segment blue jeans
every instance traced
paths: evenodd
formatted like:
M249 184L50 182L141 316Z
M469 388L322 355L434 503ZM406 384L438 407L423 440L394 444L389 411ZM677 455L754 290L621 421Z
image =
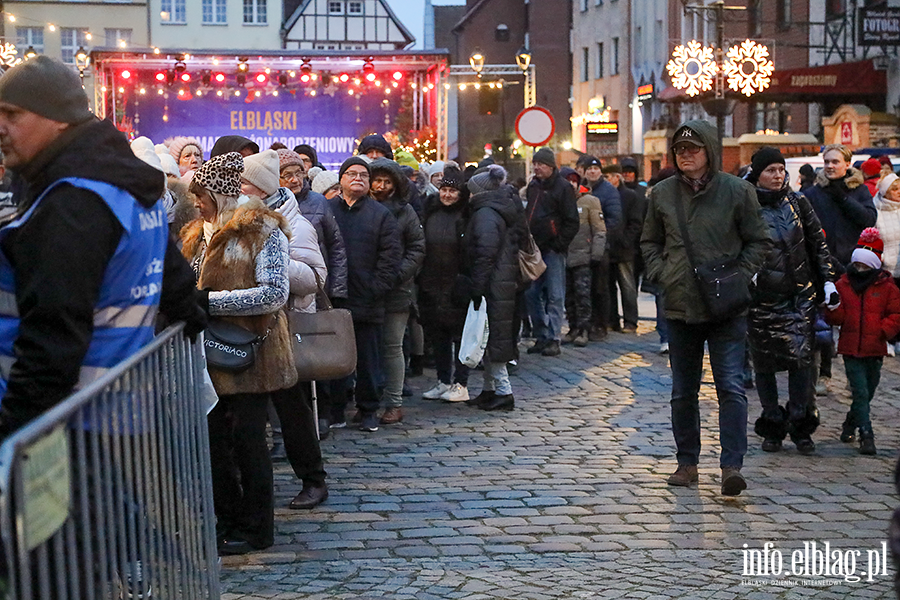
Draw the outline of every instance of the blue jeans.
M665 344L669 342L668 327L667 321L665 315L664 303L665 299L663 291L655 295L656 313L656 330L660 339L660 344Z
M533 336L539 341L559 341L561 337L561 328L564 315L566 277L565 255L550 250L542 253L542 257L547 267L546 271L536 280L526 292L526 301L532 324Z
M721 450L720 466L740 468L747 450L747 422L748 408L742 380L747 330L747 317L743 316L720 322L689 324L679 320L668 320L672 376L671 415L679 465L698 465L701 443L699 398L704 352L704 342L708 343L711 366L718 399Z
M498 395L507 395L512 394L512 390L506 362L495 362L491 361L489 353L485 352L483 359L484 370L483 391L493 391Z

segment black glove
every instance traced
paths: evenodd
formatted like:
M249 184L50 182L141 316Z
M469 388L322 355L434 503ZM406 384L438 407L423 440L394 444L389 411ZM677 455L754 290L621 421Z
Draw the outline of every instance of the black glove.
M197 298L197 304L201 310L205 313L205 315L209 316L209 296L211 289L206 288L204 289L198 290L196 298Z
M184 334L191 342L195 342L199 333L206 329L209 318L209 289L197 290L195 297L196 301L196 307L191 315L185 318Z

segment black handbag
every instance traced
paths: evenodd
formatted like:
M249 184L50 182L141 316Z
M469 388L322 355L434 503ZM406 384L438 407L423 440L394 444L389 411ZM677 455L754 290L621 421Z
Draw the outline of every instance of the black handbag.
M250 368L256 360L256 349L268 336L271 329L271 324L264 336L258 336L246 329L234 323L217 318L211 318L205 331L205 338L204 345L208 367L214 369L235 373L240 373ZM273 316L272 325L277 319L277 312Z
M721 259L700 265L696 264L691 241L687 229L685 213L682 200L679 195L675 200L676 214L687 256L703 301L714 320L718 321L738 316L750 305L752 299L746 277L740 272L738 258Z

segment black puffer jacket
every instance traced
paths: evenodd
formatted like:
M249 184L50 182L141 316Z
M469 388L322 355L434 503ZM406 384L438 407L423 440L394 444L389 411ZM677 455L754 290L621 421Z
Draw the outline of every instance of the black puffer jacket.
M609 251L609 257L611 262L633 262L640 251L639 247L641 234L646 213L647 202L645 198L638 196L636 192L624 185L617 187L620 196L622 207L623 226L616 235L610 238Z
M460 335L467 311L451 301L451 294L457 275L462 272L463 252L464 248L463 239L468 219L468 203L467 192L463 191L460 200L448 207L441 204L439 200L430 198L424 209L425 259L419 278L419 309L422 323L426 326L441 326L456 330Z
M861 172L851 167L842 179L830 180L822 173L818 174L814 185L804 189L804 193L815 211L827 236L827 245L832 255L839 264L835 266L842 272L850 262L852 252L863 229L867 227L874 227L877 219L877 211Z
M373 179L378 171L385 172L393 179L395 191L390 198L380 203L388 208L397 220L400 237L401 257L395 285L385 298L385 311L390 313L407 311L415 304L414 291L414 280L424 261L426 249L424 231L415 210L407 201L408 185L406 180L395 161L379 157L369 165Z
M553 174L545 180L533 178L526 189L527 204L526 211L529 228L535 242L543 253L549 250L560 253L565 253L578 231L580 224L575 194L572 185L560 176L558 171L554 170Z
M346 249L342 235L327 199L322 195L311 190L309 182L305 180L303 188L299 193L295 194L301 214L311 222L316 230L319 246L326 264L328 271L326 290L330 298L348 298L348 270Z
M490 333L487 348L491 362L507 362L516 358L513 325L516 292L519 278L518 250L521 237L526 227L519 197L511 186L505 186L497 190L476 194L470 199L471 217L465 233L466 247L466 260L472 284L472 295L486 297Z
M826 281L834 281L835 274L820 223L808 200L802 195L786 189L774 192L757 189L757 196L762 208L762 216L768 225L773 245L766 255L764 264L757 276L756 285L752 287L753 302L749 311L749 336L754 365L758 372L771 372L808 366L812 355L817 301L821 300L822 287Z

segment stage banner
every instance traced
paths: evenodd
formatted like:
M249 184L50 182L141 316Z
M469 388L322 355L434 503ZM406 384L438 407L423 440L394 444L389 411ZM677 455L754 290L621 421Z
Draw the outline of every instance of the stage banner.
M246 90L240 90L241 96L236 96L233 90L223 90L223 96L218 96L215 91L207 91L201 96L187 94L180 96L173 89L162 95L152 91L145 95L131 97L126 100L126 114L133 122L135 134L149 137L155 143L161 143L169 137L180 135L196 137L202 142L205 159L218 138L225 135L241 135L254 140L262 150L279 141L292 150L298 144L308 144L315 148L320 162L328 169L335 169L355 151L359 139L370 133L383 133L392 129L400 105L400 95L390 98L380 91L350 96L346 90L332 88L333 94L322 92L313 97L282 90L277 96L267 95L256 97Z

